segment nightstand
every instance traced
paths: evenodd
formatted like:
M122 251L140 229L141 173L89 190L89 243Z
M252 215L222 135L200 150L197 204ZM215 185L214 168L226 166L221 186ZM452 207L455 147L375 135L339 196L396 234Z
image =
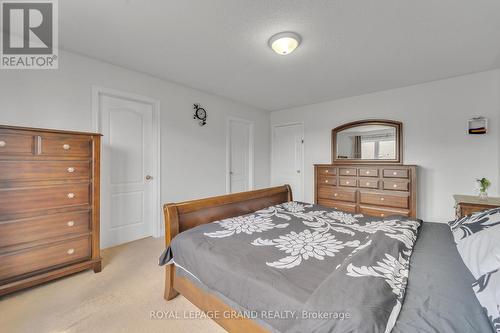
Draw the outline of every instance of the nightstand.
M478 211L485 210L497 207L500 207L500 198L490 197L486 200L480 200L478 196L460 195L454 195L455 202L456 216L458 218L460 218Z

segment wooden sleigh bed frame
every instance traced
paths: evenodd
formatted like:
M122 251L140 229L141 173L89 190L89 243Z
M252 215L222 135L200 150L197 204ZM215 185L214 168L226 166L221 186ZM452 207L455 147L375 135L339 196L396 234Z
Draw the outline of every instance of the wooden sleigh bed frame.
M165 228L165 241L168 248L172 239L179 233L200 225L223 219L251 213L264 208L293 200L290 185L282 186L214 197L179 203L168 204L164 205ZM247 318L232 316L228 318L222 314L238 313L218 297L200 288L189 280L176 274L175 265L166 265L165 286L164 298L168 301L174 298L180 293L204 312L210 311L221 314L213 319L228 332L252 332L263 333L268 331L256 322Z

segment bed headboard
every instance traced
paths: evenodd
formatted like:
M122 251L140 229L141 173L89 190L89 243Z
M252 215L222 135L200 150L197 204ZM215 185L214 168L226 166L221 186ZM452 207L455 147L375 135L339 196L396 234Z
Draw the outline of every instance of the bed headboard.
M179 233L197 226L219 220L236 216L247 214L267 207L285 202L292 201L292 193L289 185L282 186L232 194L178 203L164 204L165 230L165 238L166 246L170 246L170 241Z

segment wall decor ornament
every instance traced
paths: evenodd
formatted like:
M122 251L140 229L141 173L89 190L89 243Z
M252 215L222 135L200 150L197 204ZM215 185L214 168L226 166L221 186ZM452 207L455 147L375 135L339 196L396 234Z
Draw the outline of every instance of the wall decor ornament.
M477 135L486 134L488 130L488 122L486 118L484 117L475 117L469 120L468 121L468 134L472 134Z
M195 110L193 119L197 119L200 120L199 125L202 126L206 125L207 115L207 113L205 109L203 108L198 104L194 104L194 110Z

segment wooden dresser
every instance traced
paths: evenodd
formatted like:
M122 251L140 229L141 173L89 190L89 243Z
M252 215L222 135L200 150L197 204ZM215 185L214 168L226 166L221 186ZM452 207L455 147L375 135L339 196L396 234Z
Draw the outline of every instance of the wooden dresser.
M392 215L402 215L416 218L417 213L416 200L417 166L397 164L373 164L355 163L351 164L341 163L337 164L315 164L315 202L321 205L345 211L373 216L386 217Z
M97 272L101 271L101 261L99 247L99 189L100 135L96 134L50 130L4 126L0 126L0 295L1 295L90 268Z
M496 198L490 197L486 200L480 200L478 196L460 195L454 195L455 203L456 217L461 218L467 215L480 211L500 207L500 198Z

